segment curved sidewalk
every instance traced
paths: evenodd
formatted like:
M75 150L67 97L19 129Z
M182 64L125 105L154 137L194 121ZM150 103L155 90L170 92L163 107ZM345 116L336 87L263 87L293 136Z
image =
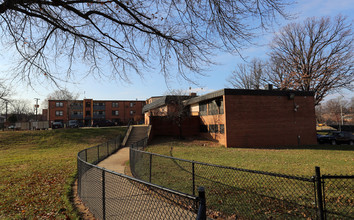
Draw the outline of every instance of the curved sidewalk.
M171 194L162 190L152 187L147 187L146 185L112 174L106 174L106 200L111 204L106 206L106 219L176 219L196 219L197 214L189 210L185 207L181 206L184 202L182 197L176 194ZM128 146L119 150L104 160L100 162L97 166L119 173L124 174L126 161L129 161L130 150ZM99 187L98 185L93 188Z
M118 151L96 165L104 168L118 173L125 174L125 165L128 160L129 162L129 147L126 147L119 150Z

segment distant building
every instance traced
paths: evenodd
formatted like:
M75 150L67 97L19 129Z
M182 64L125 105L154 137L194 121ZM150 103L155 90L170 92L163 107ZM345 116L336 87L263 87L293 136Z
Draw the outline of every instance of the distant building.
M197 97L190 97L182 102L183 106L189 110L190 120L185 119L182 125L184 137L197 134L218 141L227 147L266 147L308 145L317 144L316 137L316 127L314 101L314 92L309 92L274 90L271 89L267 90L222 89L208 94ZM153 135L161 135L172 134L177 135L175 126L172 122L169 124L162 120L157 119L162 112L173 110L173 108L169 108L171 97L165 96L143 107L145 115L145 123L152 125L152 130Z
M128 124L129 121L138 122L143 121L142 107L145 105L145 101L133 100L124 101L120 100L101 100L86 99L82 100L48 100L48 106L47 117L50 123L55 122L61 122L67 124L69 120L78 120L82 125L87 126L91 126L94 122L98 121L109 120L119 125Z

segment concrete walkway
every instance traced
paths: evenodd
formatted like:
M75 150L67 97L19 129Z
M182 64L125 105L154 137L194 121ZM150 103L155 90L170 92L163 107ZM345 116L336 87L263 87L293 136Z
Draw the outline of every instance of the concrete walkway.
M129 147L126 147L119 150L114 154L113 154L104 160L99 163L98 166L101 167L105 168L109 170L117 172L123 174L125 174L125 165L128 160L129 162Z
M117 175L110 174L106 174L105 180L106 190L105 194L106 206L106 219L115 219L148 220L153 219L155 220L196 219L197 215L185 207L190 207L195 204L189 200L162 190L147 187L143 184L138 183ZM129 161L129 146L121 149L98 164L99 167L103 167L109 170L124 174L126 161ZM93 189L100 189L102 185L101 179L97 179L97 173L93 169L92 177L90 177L90 172L85 173L90 181L90 186ZM96 207L101 201L101 191L91 190L89 196L94 205L91 207ZM97 180L92 180L96 177ZM184 206L182 204L186 202Z

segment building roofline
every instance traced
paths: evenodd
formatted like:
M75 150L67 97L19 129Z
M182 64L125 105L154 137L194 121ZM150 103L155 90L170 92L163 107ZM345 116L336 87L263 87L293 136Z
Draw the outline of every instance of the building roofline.
M183 100L189 99L191 97L189 96L170 95L166 95L168 96L163 96L155 101L151 102L153 103L148 104L143 107L142 112L144 113L152 109L155 109L161 107L170 103L173 101L178 100L176 99L181 98Z
M193 104L223 96L224 95L240 95L261 96L290 96L288 95L293 94L296 96L314 96L314 92L312 91L305 91L283 90L260 90L238 89L232 89L226 88L224 89L218 90L198 97L192 98L183 102L186 106Z
M88 99L72 100L59 100L51 99L47 101L80 101L89 100L93 100L95 102L116 102L114 101L119 102L145 102L145 100L102 100Z

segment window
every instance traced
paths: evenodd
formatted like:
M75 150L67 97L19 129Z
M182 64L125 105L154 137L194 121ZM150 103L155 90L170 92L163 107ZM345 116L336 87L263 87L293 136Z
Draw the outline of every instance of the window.
M90 111L86 111L86 116L90 116L91 114L91 112Z
M118 116L119 115L119 111L112 111L112 115Z
M130 113L130 115L132 115L136 112L132 110L131 110Z
M130 102L130 107L132 107L136 104L134 102Z
M209 112L208 110L208 115L217 115L218 113L218 107L214 99L213 101L208 103L208 108Z
M119 106L118 102L113 102L112 105L113 108L118 108Z
M91 102L86 102L86 107L91 107Z
M203 116L203 115L207 115L207 103L200 103L199 106L200 115Z
M96 106L105 106L105 103L99 102L94 102L93 105Z
M220 133L223 134L224 134L224 124L221 124L219 125L220 129Z
M82 115L83 113L84 112L78 111L73 111L73 115Z
M218 125L216 124L212 124L214 125L209 125L209 132L212 133L217 133L218 131Z
M70 105L73 106L82 106L82 103L80 102L74 102Z
M63 102L56 102L56 107L63 107Z
M213 100L208 103L208 115L211 115L224 114L223 101L223 99L222 98L218 98Z
M93 114L96 115L105 115L105 111L94 111Z
M223 99L221 99L223 98L219 99L220 105L219 106L219 114L224 114L224 110ZM219 104L218 102L217 100L217 104Z
M56 111L55 114L57 116L63 116L63 111Z

